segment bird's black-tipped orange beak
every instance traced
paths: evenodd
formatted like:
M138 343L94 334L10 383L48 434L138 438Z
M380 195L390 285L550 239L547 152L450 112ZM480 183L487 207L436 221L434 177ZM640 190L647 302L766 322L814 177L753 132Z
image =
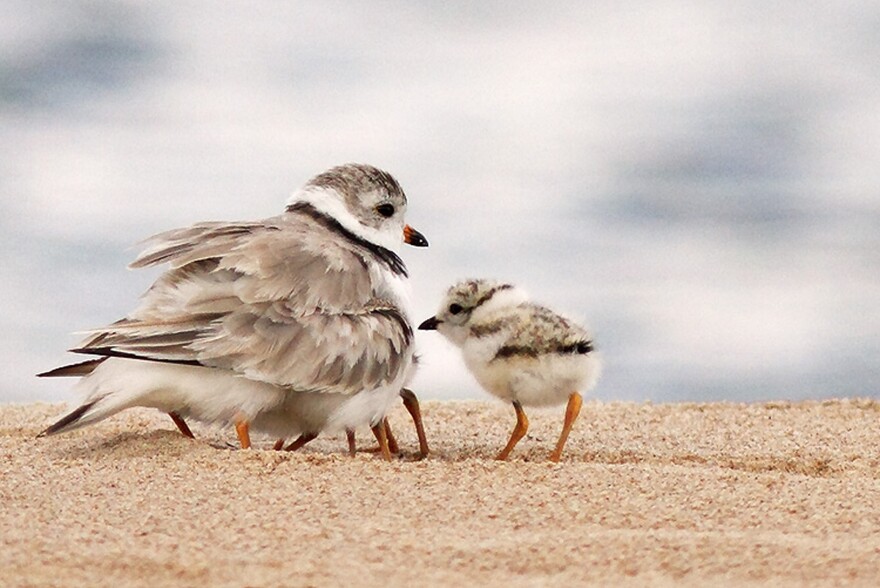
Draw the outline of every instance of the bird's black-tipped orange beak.
M435 317L431 317L420 324L418 328L420 330L436 330L441 321L440 321Z
M404 238L404 242L410 245L418 247L427 247L429 244L427 240L420 232L408 225L406 225L403 230Z

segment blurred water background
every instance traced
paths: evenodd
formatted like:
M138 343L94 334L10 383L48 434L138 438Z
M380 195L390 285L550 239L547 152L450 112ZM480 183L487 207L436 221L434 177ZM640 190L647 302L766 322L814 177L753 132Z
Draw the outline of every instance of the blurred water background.
M40 381L33 374L72 359L63 352L80 339L71 333L123 317L158 273L126 270L137 241L159 231L203 220L255 219L279 213L289 193L323 168L349 161L371 162L394 173L410 198L409 221L430 239L430 249L402 251L412 274L417 321L432 315L445 288L460 277L492 276L518 282L540 300L589 324L607 365L594 396L607 400L749 400L876 395L880 370L880 9L877 2L744 1L652 2L293 2L289 3L0 0L0 240L3 377L0 401L68 400L71 381ZM418 333L423 366L413 388L424 398L486 398L449 345L433 333Z

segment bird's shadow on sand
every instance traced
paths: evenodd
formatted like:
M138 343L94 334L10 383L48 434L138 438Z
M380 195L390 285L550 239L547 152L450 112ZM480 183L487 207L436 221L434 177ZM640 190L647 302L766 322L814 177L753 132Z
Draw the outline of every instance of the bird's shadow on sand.
M34 439L34 443L46 445L45 452L56 459L101 459L110 458L115 459L138 458L157 454L157 446L162 448L162 456L170 458L177 457L192 451L194 440L183 437L177 432L165 430L154 430L149 432L135 431L128 431L107 435L82 435L69 439L51 437Z
M86 432L67 437L50 437L40 438L32 437L30 442L41 445L45 454L57 460L103 460L136 459L161 455L163 459L173 459L190 455L194 452L240 452L243 456L252 453L265 453L294 459L298 456L307 456L310 461L324 457L333 458L347 455L347 451L336 447L335 439L326 439L319 443L291 452L273 450L271 442L264 440L257 441L252 449L242 450L237 442L214 435L196 435L195 439L187 438L172 430L152 430L148 431L126 431L109 434L92 432ZM393 461L404 462L416 462L424 460L417 450L403 449L393 457ZM375 457L378 463L382 461L375 447L366 446L357 450L357 458Z
M630 467L642 465L664 465L693 468L716 468L758 474L787 474L814 477L832 477L840 475L854 465L850 462L819 455L744 455L720 453L678 453L664 454L625 449L591 449L577 443L566 449L559 465L572 464L617 467ZM27 442L37 444L43 453L53 459L103 461L138 459L153 457L164 459L184 458L196 452L243 452L236 443L216 435L197 435L196 439L186 438L174 430L154 429L117 432L110 434L87 431L65 436L38 438L31 436ZM392 458L398 463L428 463L432 462L459 463L476 461L494 463L499 448L492 443L475 440L446 447L441 441L432 442L429 456L422 458L415 444L401 441L401 451ZM269 443L261 443L249 451L270 453L296 460L300 456L311 462L348 456L346 451L335 438L328 438L294 452L274 451ZM551 464L548 460L551 449L544 439L526 437L524 445L514 450L507 463L534 464ZM377 464L383 461L370 444L359 448L355 459L374 457Z

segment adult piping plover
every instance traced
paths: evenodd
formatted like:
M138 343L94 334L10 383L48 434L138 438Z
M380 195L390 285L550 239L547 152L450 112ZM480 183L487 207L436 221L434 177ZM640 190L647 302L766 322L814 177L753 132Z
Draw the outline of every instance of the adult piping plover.
M485 280L469 280L458 283L448 290L438 313L421 324L420 330L436 330L461 349L465 363L481 385L492 394L513 404L517 418L517 423L505 448L498 454L497 459L505 460L517 443L528 431L528 420L522 406L548 406L568 401L562 432L550 460L559 461L572 426L578 415L582 402L580 391L586 392L594 386L600 372L600 363L595 353L591 337L585 329L545 307L530 302L522 290L509 284Z
M401 242L427 247L426 238L403 222L408 199L392 175L368 165L346 164L317 175L291 197L283 214L255 222L208 222L155 235L131 267L137 268L169 263L171 267L159 277L133 312L115 323L94 331L74 352L93 355L99 359L46 372L42 376L80 375L81 405L42 432L41 436L60 433L91 424L131 406L153 407L168 412L183 434L189 434L183 418L192 417L205 422L234 423L242 448L250 447L249 424L263 413L286 405L312 417L323 412L327 425L345 430L368 424L377 428L408 378L413 361L413 336L409 314L407 269L396 252Z

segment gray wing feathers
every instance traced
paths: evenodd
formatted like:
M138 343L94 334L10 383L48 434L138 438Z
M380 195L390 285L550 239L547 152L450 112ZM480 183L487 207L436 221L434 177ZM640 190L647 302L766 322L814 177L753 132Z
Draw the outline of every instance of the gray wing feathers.
M278 305L266 306L261 313L252 307L218 317L205 316L201 321L151 323L128 321L107 327L86 341L77 352L130 356L161 361L192 363L230 370L252 379L300 390L340 392L350 394L388 384L399 376L412 341L412 331L400 312L392 305L377 301L357 313L292 316Z
M142 267L168 262L171 266L144 296L140 306L126 318L105 328L94 330L77 351L102 355L118 355L163 361L194 363L233 371L249 378L301 390L353 393L393 381L399 374L412 341L412 329L395 304L374 298L375 286L363 255L340 239L327 239L326 232L299 218L284 216L257 223L204 223L158 235L131 266Z
M188 347L191 342L204 334L210 323L175 322L150 323L138 321L127 321L114 324L96 332L73 351L87 353L91 352L108 355L118 354L138 357L160 361L183 362L198 362L198 358L194 356Z
M251 378L304 390L354 393L365 388L372 388L388 383L398 376L412 339L412 331L397 309L378 301L355 313L333 314L319 313L303 316L292 316L277 304L262 314L234 313L224 318L212 335L197 339L190 345L197 356L210 365L232 369Z
M294 300L302 310L324 309L347 310L362 307L372 296L373 286L363 258L356 252L335 241L328 241L327 234L297 226L297 230L286 230L282 233L256 235L221 259L220 268L233 270L256 278L236 282L236 294L243 302Z
M176 287L189 273L231 272L221 276L204 277L216 285L229 287L228 293L238 301L249 303L282 300L296 300L305 312L318 308L336 310L360 308L372 297L373 285L361 252L343 240L328 238L327 231L299 217L284 215L266 221L249 223L203 223L157 235L148 241L151 245L129 267L136 268L169 262L172 269L152 288ZM205 296L201 289L209 284L195 284L200 291L191 295ZM214 264L208 272L204 264Z
M219 256L229 251L239 238L265 226L261 223L233 223L207 222L196 224L190 227L168 231L155 235L146 241L149 245L128 267L139 268L169 262L172 268L178 268L192 262Z

